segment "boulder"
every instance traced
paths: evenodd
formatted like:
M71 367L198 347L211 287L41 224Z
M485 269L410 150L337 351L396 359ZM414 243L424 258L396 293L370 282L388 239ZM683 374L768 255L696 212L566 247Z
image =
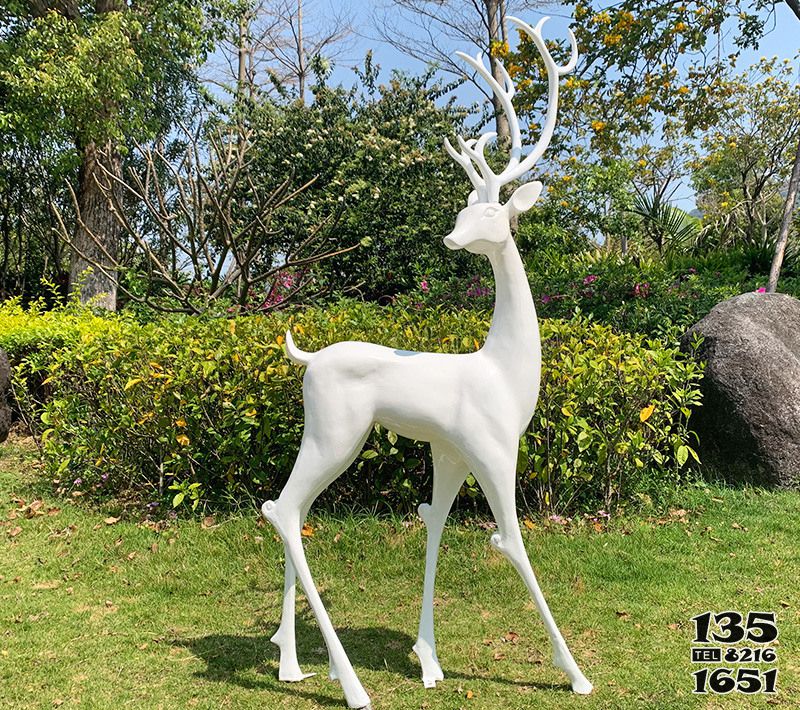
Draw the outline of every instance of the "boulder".
M790 488L800 488L800 301L785 294L748 293L720 302L682 337L681 348L690 353L695 334L703 335L703 341L696 353L697 359L707 362L702 383L703 403L692 415L691 426L698 434L701 459L728 480Z

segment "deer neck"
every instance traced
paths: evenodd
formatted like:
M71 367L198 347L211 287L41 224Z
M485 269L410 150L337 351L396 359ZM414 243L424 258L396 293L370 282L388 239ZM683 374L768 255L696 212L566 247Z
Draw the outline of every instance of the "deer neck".
M495 306L491 326L483 349L486 354L504 362L509 369L533 367L538 362L540 351L540 342L537 315L523 263L513 239L509 238L501 249L489 255L494 275L496 290Z

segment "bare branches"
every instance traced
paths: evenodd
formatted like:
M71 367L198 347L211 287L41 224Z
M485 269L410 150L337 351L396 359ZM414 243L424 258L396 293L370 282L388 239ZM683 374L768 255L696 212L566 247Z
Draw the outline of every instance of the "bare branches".
M102 235L97 234L82 220L77 197L71 193L79 225L89 236L96 249L78 254L104 276L114 279L120 291L131 300L162 311L199 314L222 302L235 308L273 308L285 304L311 284L308 268L313 264L351 250L356 246L332 249L326 247L325 238L336 214L314 227L297 243L286 244L274 221L278 212L314 183L314 178L297 187L289 177L268 192L262 189L250 170L255 158L248 131L212 127L190 130L182 125L179 138L182 147L177 151L158 145L137 147L124 175L102 165L96 183L129 247L120 251L124 259L105 249ZM59 210L54 207L62 237L75 248Z
M235 33L221 44L224 67L217 67L217 71L235 80L229 81L215 77L209 79L240 97L253 98L256 92L268 92L275 86L296 88L299 99L303 100L309 78L313 72L315 61L336 59L349 49L353 30L351 17L335 5L321 9L317 0L256 0L241 16ZM233 83L237 89L230 89Z

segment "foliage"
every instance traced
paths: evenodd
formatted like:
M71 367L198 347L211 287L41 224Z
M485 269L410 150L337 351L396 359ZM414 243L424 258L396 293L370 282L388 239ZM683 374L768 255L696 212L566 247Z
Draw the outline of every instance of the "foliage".
M703 211L704 241L710 245L755 244L776 238L783 207L783 192L790 173L800 134L800 85L796 83L795 69L788 59L781 63L775 58L763 59L746 72L726 82L730 94L719 110L719 120L703 135L702 146L703 156L693 162L692 184L698 195L698 207Z
M606 3L582 0L575 5L575 33L582 53L576 71L562 83L560 134L562 146L587 139L600 152L619 154L632 136L648 136L663 115L678 118L689 130L710 125L716 120L719 103L728 93L723 71L731 58L716 47L723 29L732 29L733 58L744 48L756 46L764 33L770 16L761 10L775 3L757 1L664 3L660 0L625 0L612 6ZM533 116L545 95L541 60L531 40L522 35L519 50L509 54L509 70L521 87L520 113Z
M640 228L642 232L655 247L658 253L672 252L683 253L695 246L701 233L700 221L683 210L662 200L661 195L639 194L636 199L630 211L641 218Z
M139 324L128 318L65 314L63 332L57 332L58 315L23 312L16 303L4 306L0 315L0 343L7 346L16 365L15 384L19 392L32 374L45 375L46 396L37 404L35 395L18 399L40 438L47 468L63 492L129 492L153 502L204 508L277 495L292 467L302 428L301 369L291 365L282 353L283 329L290 324L300 345L311 350L344 339L367 339L391 346L450 352L477 350L489 325L481 312L428 309L417 311L344 302L328 310L310 310L298 315L253 316L215 322L184 316ZM522 465L521 490L531 506L562 511L586 506L615 504L638 490L656 494L666 481L673 483L691 445L684 408L696 402L698 369L674 349L636 337L616 335L608 328L579 317L567 322L545 322L543 327L545 375L537 419L522 443L529 459ZM412 510L431 480L427 446L401 440L377 426L353 470L324 494L326 505ZM43 352L30 351L31 337L19 334L40 318ZM478 493L471 478L462 493L470 499ZM653 405L652 422L640 419L641 409Z
M639 494L657 494L679 482L680 470L691 457L700 462L692 445L688 422L692 408L701 402L697 385L703 371L697 364L683 359L675 348L665 348L661 342L635 335L614 333L610 328L577 318L567 321L543 320L542 334L548 356L543 371L541 401L525 439L519 469L527 473L539 509L571 510L579 500L582 508L600 502L609 510Z
M468 190L464 176L442 149L442 139L460 128L467 113L451 100L441 106L436 103L449 89L431 81L431 72L417 78L395 73L387 85L377 85L377 69L368 57L360 77L364 90L333 88L321 83L314 88L314 101L309 105L295 102L283 107L266 107L254 116L259 157L253 166L262 176L253 178L256 185L274 185L275 178L293 174L295 185L316 179L283 213L277 225L287 240L302 240L314 226L335 217L326 230L328 250L360 245L361 247L314 270L317 276L331 291L354 290L374 301L414 287L416 274L464 274L470 257L446 251L441 239L451 231L457 212L466 205ZM464 184L463 192L454 186Z
M561 256L553 251L534 255L528 266L532 290L540 316L566 318L577 309L618 330L661 337L672 342L689 327L709 312L716 303L750 289L750 280L753 275L748 272L743 257L736 253L719 253L706 256L677 256L667 260L650 258L633 253L626 256L603 250L576 255Z
M625 250L636 234L637 221L630 211L635 202L634 180L639 168L633 161L614 158L592 159L580 153L555 162L553 172L544 177L548 187L547 198L528 218L528 222L541 221L555 225L560 230L564 230L583 237L584 244L602 244ZM524 239L519 245L524 249L526 245Z
M196 62L210 49L213 29L207 20L218 11L213 6L172 0L156 0L131 6L109 3L110 11L95 12L86 8L84 17L76 4L74 14L67 8L37 12L38 3L17 7L0 35L0 92L6 98L0 116L0 127L12 127L18 134L36 142L42 134L84 146L89 140L101 143L111 140L119 142L134 136L140 139L163 130L168 111L184 103L183 90Z

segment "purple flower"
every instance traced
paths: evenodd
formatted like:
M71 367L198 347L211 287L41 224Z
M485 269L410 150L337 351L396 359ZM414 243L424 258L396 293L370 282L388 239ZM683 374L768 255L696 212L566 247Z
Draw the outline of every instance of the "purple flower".
M109 474L105 473L100 475L102 476L100 477L102 481L106 481L109 477Z
M583 283L584 285L588 285L594 282L598 279L598 276L593 274L589 274L583 279Z
M549 303L551 300L551 296L544 294L541 298L542 303L545 304Z
M77 478L73 481L73 485L78 486L80 486L83 482L82 478Z
M649 290L650 288L649 283L645 282L646 283L636 283L634 286L633 292L636 297L640 297L645 298L649 295Z

